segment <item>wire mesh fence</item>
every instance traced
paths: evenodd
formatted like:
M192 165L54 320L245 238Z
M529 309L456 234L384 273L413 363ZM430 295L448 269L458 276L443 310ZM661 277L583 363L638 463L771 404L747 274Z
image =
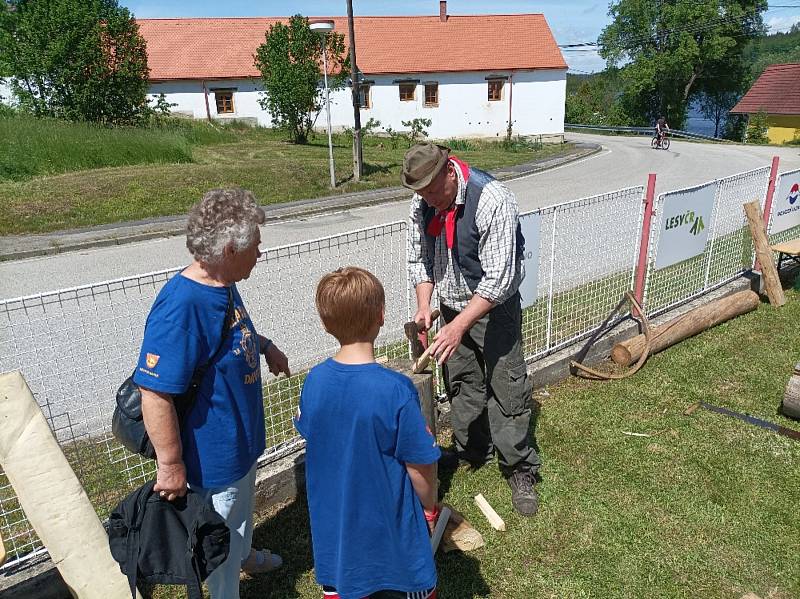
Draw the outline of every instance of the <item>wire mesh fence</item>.
M102 518L132 488L153 475L154 463L129 454L114 441L109 432L116 388L135 365L149 308L164 283L179 271L171 270L0 302L0 371L21 370L71 464ZM314 305L315 285L322 275L344 265L364 266L379 277L386 290L386 323L377 342L379 353L391 358L409 356L402 326L415 310L414 290L409 287L406 266L406 222L398 222L267 250L250 277L238 285L257 330L269 337L290 357L293 377L276 379L263 370L267 448L262 460L273 460L303 445L291 424L307 368L333 354L339 345L321 328ZM536 277L534 299L523 315L523 344L529 362L588 336L604 324L634 280L642 228L644 187L637 186L537 210L522 216L538 218L538 238L526 240L526 245L539 251L526 276ZM708 183L714 194L707 244L700 255L663 269L656 269L665 200L673 192L659 196L651 231L645 297L648 314L665 310L729 280L748 269L752 262L752 249L741 204L764 198L770 170L766 167ZM0 527L11 557L8 569L43 551L4 475L0 471Z
M694 187L660 194L655 202L650 238L647 276L645 289L644 306L649 316L662 313L699 295L731 280L748 270L752 265L753 248L743 207L744 203L755 200L764 201L769 180L770 167L763 167L746 172L716 180ZM713 192L713 203L710 220L703 226L708 228L704 249L697 255L663 267L658 264L659 252L671 251L664 239L672 223L667 215L668 202L683 199L702 198L706 192Z
M154 474L154 463L126 452L109 434L116 389L134 368L150 306L164 283L179 270L165 271L0 302L0 371L21 370L66 456L101 518L105 518L123 496ZM267 450L261 460L274 460L301 445L301 440L295 433L292 423L306 369L336 352L337 344L321 327L314 304L315 285L322 275L343 265L363 266L378 276L386 288L386 323L377 342L379 356L408 357L402 326L407 318L405 255L405 222L399 222L267 250L249 279L237 284L257 330L268 336L290 356L293 377L276 379L263 368ZM41 552L42 546L28 522L4 473L0 470L0 529L10 557L3 569L12 568Z
M588 335L599 327L622 298L625 291L632 288L635 265L638 249L643 211L643 186L636 186L541 209L527 214L538 214L541 218L538 252L539 257L536 301L523 312L523 342L526 359L535 359ZM536 276L537 272L528 272L525 276Z

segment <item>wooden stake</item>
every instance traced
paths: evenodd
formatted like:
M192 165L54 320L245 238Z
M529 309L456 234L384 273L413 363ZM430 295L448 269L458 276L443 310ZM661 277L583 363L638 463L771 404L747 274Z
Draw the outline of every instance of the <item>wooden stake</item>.
M774 261L774 257L768 241L759 201L754 201L743 204L749 224L757 258L760 265L766 293L771 304L777 308L787 303L785 297Z
M477 494L474 498L476 504L487 519L492 527L494 529L498 531L505 531L506 527L505 523L488 502L482 494Z
M755 293L748 290L735 293L701 306L659 326L652 328L650 353L652 354L667 348L687 338L739 315L755 310L759 304L759 296ZM612 348L611 357L615 363L627 366L637 361L646 347L646 336L641 334L617 344Z

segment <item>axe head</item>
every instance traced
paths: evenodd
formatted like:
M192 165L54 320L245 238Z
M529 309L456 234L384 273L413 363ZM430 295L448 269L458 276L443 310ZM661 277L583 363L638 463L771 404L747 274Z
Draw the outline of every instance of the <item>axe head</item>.
M412 321L405 323L404 328L405 335L411 344L412 357L415 361L423 354L425 349L420 338L419 327L415 321Z

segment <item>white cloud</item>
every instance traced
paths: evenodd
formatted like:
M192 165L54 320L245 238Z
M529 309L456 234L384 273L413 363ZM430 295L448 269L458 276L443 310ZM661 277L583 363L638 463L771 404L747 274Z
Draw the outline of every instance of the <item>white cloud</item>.
M791 16L775 16L768 18L767 23L769 33L788 32L793 24L800 22L800 15L795 15Z

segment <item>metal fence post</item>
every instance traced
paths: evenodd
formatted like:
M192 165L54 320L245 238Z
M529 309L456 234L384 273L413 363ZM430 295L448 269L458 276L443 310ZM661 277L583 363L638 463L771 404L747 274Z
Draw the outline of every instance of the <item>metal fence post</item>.
M768 185L764 205L763 216L765 228L768 229L771 212L771 210L778 172L779 164L780 161L779 156L773 156L771 166ZM761 270L759 262L754 252L753 270L757 271ZM767 229L767 234L770 232Z
M639 249L639 253L635 279L634 296L638 302L642 305L648 264L649 244L651 228L651 223L653 214L656 177L656 173L649 173L645 197L645 205Z

